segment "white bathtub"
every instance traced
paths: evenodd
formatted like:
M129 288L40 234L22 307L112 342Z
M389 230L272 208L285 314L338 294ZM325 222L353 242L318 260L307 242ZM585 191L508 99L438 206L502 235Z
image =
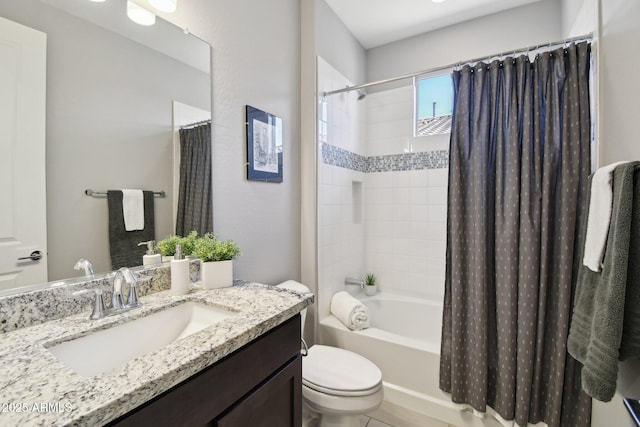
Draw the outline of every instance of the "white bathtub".
M382 293L372 297L359 297L369 309L371 327L362 331L351 331L332 315L321 320L318 333L319 343L340 347L361 354L376 364L382 370L386 402L458 426L500 426L492 416L482 419L472 415L470 411L452 403L449 396L439 389L439 360L442 314L442 301L430 301L407 297Z

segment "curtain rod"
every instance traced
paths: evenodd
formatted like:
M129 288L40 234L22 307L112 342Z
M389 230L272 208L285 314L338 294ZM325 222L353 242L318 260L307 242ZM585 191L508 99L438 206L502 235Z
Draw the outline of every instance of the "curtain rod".
M581 41L591 41L594 33L589 33L585 35L569 38L562 40L531 46L524 48L512 50L465 61L458 62L444 66L437 67L391 78L353 86L348 86L344 88L331 91L324 92L322 96L328 96L340 93L347 92L387 83L416 77L421 75L449 69L466 64L476 63L497 57L501 57L508 54L514 54L535 51L539 49L553 47Z
M208 120L204 120L200 121L185 125L180 127L180 129L187 129L192 128L211 123L211 119L206 119Z

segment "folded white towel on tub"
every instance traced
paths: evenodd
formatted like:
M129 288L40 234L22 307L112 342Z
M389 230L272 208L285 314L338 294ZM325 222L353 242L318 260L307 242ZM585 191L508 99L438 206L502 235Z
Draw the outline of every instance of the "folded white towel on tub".
M351 330L361 330L369 327L369 315L368 308L358 300L345 291L341 291L333 295L330 307L331 313Z

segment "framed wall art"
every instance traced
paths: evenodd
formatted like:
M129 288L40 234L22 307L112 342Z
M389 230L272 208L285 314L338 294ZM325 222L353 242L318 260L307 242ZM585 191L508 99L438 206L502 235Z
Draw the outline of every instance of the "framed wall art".
M247 163L247 179L260 181L281 183L283 180L283 139L282 120L278 117L253 107L246 105L246 112Z

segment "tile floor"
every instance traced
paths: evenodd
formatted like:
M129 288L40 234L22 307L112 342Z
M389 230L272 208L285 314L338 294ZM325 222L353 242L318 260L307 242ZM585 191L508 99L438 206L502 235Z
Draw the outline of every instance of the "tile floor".
M418 424L408 423L404 421L400 420L391 420L387 418L386 421L392 422L394 424L389 424L374 418L366 416L360 416L360 427L412 427ZM426 420L426 424L420 424L421 427L455 427L434 419Z
M395 427L383 422L376 419L371 418L367 416L361 416L360 419L360 427Z
M371 413L360 417L360 427L456 427L446 423L389 403L385 401L380 407Z

